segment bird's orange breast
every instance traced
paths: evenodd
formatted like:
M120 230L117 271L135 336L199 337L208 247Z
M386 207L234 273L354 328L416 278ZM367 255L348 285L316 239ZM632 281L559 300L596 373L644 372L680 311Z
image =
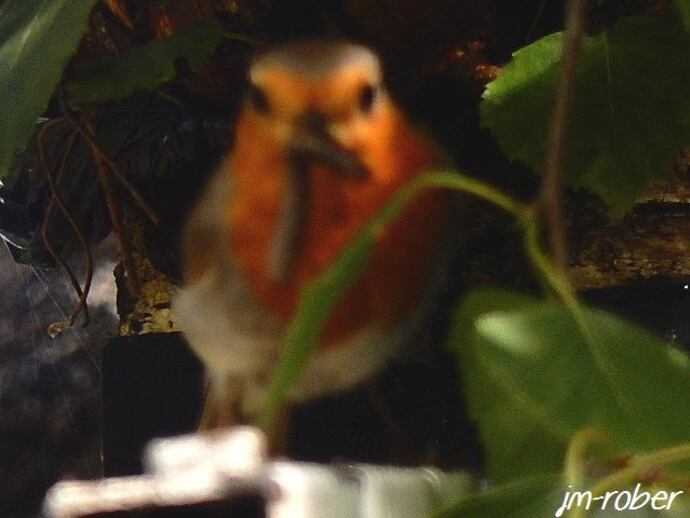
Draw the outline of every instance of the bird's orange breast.
M370 172L365 180L355 181L316 165L312 166L309 176L310 193L305 234L286 283L274 283L267 276L268 251L277 226L288 170L286 150L262 131L258 122L250 117L239 117L232 156L221 173L231 176L233 187L224 221L230 235L228 251L258 301L285 322L292 317L302 288L333 262L354 236L400 187L438 162L434 146L410 127L396 110L390 109L377 128L377 134L358 143L354 151ZM430 281L431 271L440 247L448 207L442 191L427 191L411 202L397 219L377 239L373 253L365 271L337 305L324 331L323 344L329 346L366 327L377 325L388 327L410 315L425 294Z

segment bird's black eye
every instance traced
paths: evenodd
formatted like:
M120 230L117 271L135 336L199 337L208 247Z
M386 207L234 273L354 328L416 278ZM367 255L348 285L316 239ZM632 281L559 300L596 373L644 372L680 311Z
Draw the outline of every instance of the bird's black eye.
M269 108L269 104L268 99L265 93L262 89L255 85L251 85L249 92L249 100L253 108L259 113L264 114L268 112Z
M375 101L378 87L370 84L365 84L361 89L359 96L359 106L360 110L364 113L368 113L371 111Z

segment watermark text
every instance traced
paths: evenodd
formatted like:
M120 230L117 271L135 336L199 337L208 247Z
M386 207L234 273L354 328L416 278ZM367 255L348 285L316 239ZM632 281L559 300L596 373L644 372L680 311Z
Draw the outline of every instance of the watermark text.
M670 510L675 498L684 493L684 491L668 491L660 490L653 493L641 489L641 484L637 483L633 490L609 491L595 497L591 491L566 491L561 506L554 512L557 518L562 516L565 511L583 507L588 511L593 505L602 510L608 509L617 511L638 510L648 505L655 510ZM567 487L572 490L572 485Z

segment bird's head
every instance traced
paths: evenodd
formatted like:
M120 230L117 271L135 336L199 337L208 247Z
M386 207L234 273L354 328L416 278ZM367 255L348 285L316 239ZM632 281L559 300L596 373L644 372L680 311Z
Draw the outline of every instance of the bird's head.
M262 135L265 143L276 149L284 150L288 170L283 206L268 258L268 276L276 282L285 281L303 238L308 214L310 175L315 165L346 181L365 181L370 173L367 163L370 147L385 138L382 133L389 124L391 109L390 101L383 88L381 66L375 54L365 47L346 42L303 41L282 46L257 57L249 71L249 90L241 116L245 123L253 128L252 134Z
M256 59L249 72L250 88L245 107L245 115L252 118L294 155L323 162L339 172L356 178L364 175L363 165L352 160L377 130L386 112L388 99L382 85L382 75L379 61L375 54L367 48L347 42L306 41L283 46Z

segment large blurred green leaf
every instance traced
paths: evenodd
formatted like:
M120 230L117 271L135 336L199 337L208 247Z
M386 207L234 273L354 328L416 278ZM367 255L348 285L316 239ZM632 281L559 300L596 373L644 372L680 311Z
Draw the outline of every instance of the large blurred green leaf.
M503 465L525 455L525 430L512 428L512 422L504 423L492 408L482 409L481 390L497 390L491 386L477 386L478 382L492 383L500 387L505 405L515 413L519 411L538 425L531 441L529 454L541 458L545 468L553 465L552 452L540 450L550 436L569 436L586 426L602 429L621 449L639 452L671 446L690 439L690 407L685 398L690 391L690 360L681 352L642 329L605 312L592 309L583 309L584 330L567 308L555 303L523 298L521 308L515 295L498 292L484 292L470 296L460 313L459 322L473 321L473 327L455 330L453 340L456 349L461 352L461 364L466 377L474 370L484 372L483 376L469 376L468 399L484 439L490 462L490 468L500 475L520 473L521 467ZM484 307L484 314L478 314L477 307ZM461 351L469 348L470 354Z
M677 9L673 8L662 18L635 17L622 20L609 31L594 37L585 37L577 71L576 90L566 164L567 182L574 187L585 186L598 192L617 214L625 212L650 182L662 180L671 171L674 157L690 140L690 97L687 93L690 82L690 33L681 21ZM510 157L524 162L536 171L542 171L547 130L553 104L554 87L559 67L563 33L555 33L519 50L497 79L487 86L480 109L483 125L491 128L504 152ZM688 14L687 0L678 0L678 5Z
M485 448L487 465L493 480L498 482L560 470L570 431L559 427L544 417L529 401L519 398L486 362L481 350L482 343L475 329L475 323L482 315L496 311L513 311L538 306L539 302L524 296L502 291L487 290L475 293L465 299L457 314L449 336L449 345L458 356L464 388L464 394L467 399L470 413L478 425Z
M485 198L493 196L505 207L511 205L510 201L481 184L455 172L430 172L418 177L412 182L399 190L351 241L333 264L303 289L295 315L288 327L280 360L272 376L266 405L261 417L262 427L270 426L276 414L286 396L298 380L303 369L317 345L322 328L326 321L330 312L347 288L361 273L365 267L374 244L388 224L392 222L411 199L424 189L433 188L445 188L478 193Z
M53 93L61 78L64 68L75 51L83 33L95 0L6 0L0 8L0 179L5 177L15 152L23 148L31 135L36 119L44 112Z
M222 38L222 27L216 19L212 17L195 24L164 39L153 41L143 47L135 49L121 56L107 58L83 65L73 70L67 89L70 97L73 101L94 103L125 98L138 91L148 91L175 78L177 60L184 59L192 70L202 66L208 59Z
M280 362L272 378L266 406L261 417L262 427L270 426L277 412L290 390L294 387L317 344L323 327L331 311L348 286L360 275L368 261L375 238L375 231L370 226L358 235L334 264L321 276L307 286L301 295L295 318L291 322L287 330Z
M359 276L366 265L377 237L388 224L392 222L409 201L421 190L437 182L451 184L459 179L454 173L437 173L426 175L402 189L384 206L352 240L338 258L324 273L308 284L301 294L296 313L287 330L280 361L272 377L266 406L261 417L262 427L270 426L285 397L296 383L310 356L317 346L321 331L330 313L343 293Z
M562 504L564 489L560 475L543 475L521 480L502 486L495 487L467 498L435 514L431 518L529 518L552 517Z

